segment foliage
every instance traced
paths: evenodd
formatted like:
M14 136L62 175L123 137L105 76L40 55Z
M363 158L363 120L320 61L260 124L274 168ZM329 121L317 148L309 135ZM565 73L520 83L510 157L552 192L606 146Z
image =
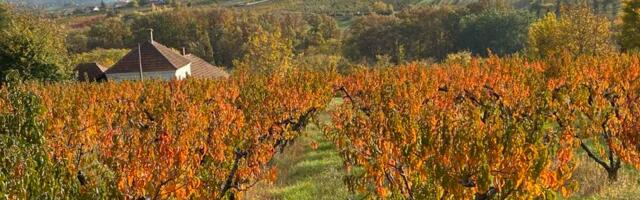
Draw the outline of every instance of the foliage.
M133 41L137 42L148 41L150 38L150 29L153 29L154 40L169 46L177 48L186 48L191 52L209 61L213 61L213 48L208 33L204 24L198 22L198 17L181 10L175 12L165 12L153 13L148 15L134 16L130 26L135 36Z
M532 24L529 30L528 48L528 52L530 56L538 58L546 58L554 56L559 56L566 52L576 57L582 55L603 55L613 52L614 48L611 42L610 22L605 18L594 14L586 8L570 9L560 17L550 14L543 18Z
M436 7L417 7L402 11L395 17L388 17L391 19L396 18L395 23L380 17L371 16L356 20L350 31L350 36L345 43L347 48L347 56L353 59L367 58L372 59L379 55L389 55L397 62L402 59L415 60L431 58L444 59L447 54L461 50L469 50L477 54L487 55L486 49L489 48L501 55L515 52L523 48L527 28L531 18L525 12L496 10L492 9L474 9L477 14L471 13L462 8Z
M571 129L576 130L572 137L580 140L580 146L592 160L596 162L607 172L609 180L616 181L618 177L618 173L623 161L640 169L640 153L638 133L640 121L638 121L640 92L640 61L637 56L619 55L612 55L605 57L598 57L582 58L574 61L565 60L558 64L565 66L554 73L558 76L549 81L549 86L554 93L554 99L553 106L558 108L554 115L560 126L564 129Z
M197 56L221 66L232 67L234 60L241 59L248 53L249 39L258 28L271 32L280 31L285 43L290 42L296 52L301 52L311 47L321 46L340 37L340 32L334 19L325 15L293 13L288 12L268 13L258 15L225 8L214 7L201 9L181 8L145 13L137 13L113 18L92 27L87 36L90 44L88 49L101 48L123 48L130 47L134 43L149 40L150 28L154 33L154 40L175 48L183 48ZM82 39L79 35L74 39Z
M123 48L131 45L132 33L129 27L122 21L116 18L110 18L103 20L99 23L92 25L90 29L87 34L88 40L88 48L93 49L97 47L106 48Z
M259 181L269 180L277 173L268 166L273 156L293 140L312 117L331 99L331 74L293 70L288 73L269 76L254 74L237 74L234 79L216 80L192 80L168 82L135 82L92 84L61 84L45 85L31 84L23 86L41 100L42 119L47 121L40 126L46 149L42 151L66 166L58 174L45 172L46 177L60 178L60 184L78 187L78 195L98 199L102 198L209 199L234 198ZM79 187L75 179L64 179L66 174L77 174L83 177ZM5 131L20 130L13 126L3 126ZM0 105L5 104L7 95L1 95ZM74 196L60 194L66 199ZM40 194L26 191L27 195Z
M0 27L3 28L5 27L9 18L7 11L7 7L9 7L4 3L0 3Z
M119 60L127 54L130 51L126 49L96 49L90 52L87 52L74 55L73 56L72 66L75 66L79 64L86 63L94 63L94 62L106 67L109 67L115 64Z
M372 8L374 12L380 15L389 15L393 14L394 11L393 6L380 1L373 3Z
M261 29L259 29L250 37L247 49L247 53L243 59L234 65L240 69L237 71L245 71L253 73L264 74L268 75L275 74L281 74L291 70L291 64L293 55L290 42L288 42L282 38L282 34L278 31L272 32L267 32Z
M385 198L442 199L536 198L554 198L554 191L571 191L571 184L566 184L574 167L572 159L574 141L567 132L555 132L549 125L549 93L546 89L543 74L544 66L539 63L526 64L520 59L498 59L493 57L485 61L474 60L464 67L457 63L441 66L426 67L414 64L382 69L364 70L345 78L337 87L341 88L345 103L332 114L335 128L327 127L328 137L333 138L345 160L345 168L362 168L365 172L349 177L346 182L355 190Z
M488 51L497 55L506 55L518 52L525 48L527 37L528 28L533 18L527 12L521 11L501 11L493 9L489 9L479 14L466 15L461 22L461 30L459 35L458 44L459 48L466 49L475 54L486 56L490 55Z
M12 73L23 79L30 80L54 81L64 79L68 74L66 56L67 52L64 43L64 35L60 28L49 21L40 19L36 16L32 16L15 10L9 10L6 19L6 26L0 30L0 67L0 83L6 82L6 78L7 74Z
M640 49L640 0L630 0L625 2L622 19L622 24L620 27L620 33L619 42L623 49L628 50L636 49Z
M0 197L11 199L54 199L62 197L73 197L77 191L79 185L74 176L66 171L64 162L49 157L49 149L46 145L44 108L40 99L32 93L16 87L8 87L0 90L3 94L0 98L0 169Z
M349 30L349 34L346 39L345 44L345 55L352 60L365 59L373 59L378 55L397 55L396 38L400 37L395 29L398 26L400 19L394 16L375 15L375 14L358 18L353 22Z
M345 168L356 170L346 180L352 190L384 198L435 199L477 199L500 198L528 199L532 198L553 199L570 194L577 186L570 180L578 159L574 159L574 152L582 151L607 172L610 181L617 180L619 170L625 163L639 169L638 113L640 85L640 56L624 54L620 55L567 57L531 62L518 57L501 59L494 57L484 60L473 59L470 63L453 62L427 67L417 64L408 64L395 67L359 70L343 78L336 87L346 102L333 112L333 124L325 127L327 136L335 142L345 161Z
M88 47L89 39L86 33L79 31L71 31L73 32L68 32L66 38L66 44L67 50L71 53L77 53L89 51L89 45Z

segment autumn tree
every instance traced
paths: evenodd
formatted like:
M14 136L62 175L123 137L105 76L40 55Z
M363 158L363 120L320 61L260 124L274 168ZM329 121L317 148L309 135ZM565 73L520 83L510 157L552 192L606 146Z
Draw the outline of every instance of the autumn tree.
M389 15L393 14L394 10L392 5L388 4L385 3L381 1L378 1L373 3L372 8L374 12L380 15Z
M575 143L569 132L556 133L546 124L552 120L548 116L551 111L548 106L551 93L545 88L543 72L546 67L540 63L526 63L520 59L501 59L493 57L485 61L473 60L467 64L454 63L428 67L413 63L390 68L360 70L342 79L336 87L345 102L338 108L333 110L333 123L325 129L327 136L334 141L345 161L345 168L351 173L345 180L352 190L381 198L404 199L506 199L554 198L555 191L566 196L572 190L568 181L575 165L572 159Z
M307 47L320 46L326 44L332 40L336 40L340 39L341 35L341 31L338 26L335 20L329 16L325 15L320 15L314 14L305 16L305 20L306 20L309 26L303 46Z
M578 140L582 150L607 173L608 179L612 182L617 181L619 171L625 162L636 167L640 166L638 143L638 122L637 117L638 109L640 69L640 62L637 55L627 55L623 54L597 57L581 57L576 60L567 60L557 64L565 66L558 71L555 78L549 79L548 86L550 91L553 91L553 103L549 106L554 107L553 116L561 129L574 130L572 136Z
M622 17L622 25L620 25L620 29L619 42L624 50L631 50L640 48L640 1L636 0L629 0L624 3L624 7L623 11L624 13Z
M299 136L306 126L332 98L332 85L336 73L320 73L294 68L288 73L276 74L238 73L233 78L220 80L191 79L180 81L158 81L91 84L23 84L20 93L6 87L0 88L0 145L0 164L5 170L0 171L0 189L5 197L21 199L39 198L100 199L239 199L244 191L262 181L274 181L277 172L270 164L273 158Z
M566 52L576 57L582 55L603 55L615 51L611 41L610 22L605 18L594 14L586 8L581 8L568 10L562 17L557 17L553 14L548 14L543 18L532 24L529 30L528 48L527 50L530 56L538 58L545 58L559 55Z
M293 54L290 40L283 38L281 33L279 31L271 32L267 32L260 28L258 28L250 38L248 44L246 53L243 59L239 60L234 65L241 70L248 70L255 73L268 75L284 73L290 70L292 66L291 65Z

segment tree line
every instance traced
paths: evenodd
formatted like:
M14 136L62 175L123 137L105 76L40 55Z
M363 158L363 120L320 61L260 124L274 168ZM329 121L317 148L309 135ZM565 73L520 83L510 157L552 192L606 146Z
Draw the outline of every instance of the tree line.
M239 12L224 8L200 9L194 9L178 8L178 9L147 14L134 14L109 18L90 27L87 31L70 34L71 52L83 52L98 48L129 48L137 43L149 40L150 28L154 33L154 39L168 46L179 48L185 47L189 52L217 65L229 67L233 66L233 61L242 58L246 51L246 46L251 36L257 34L281 34L282 42L290 42L296 52L302 52L310 46L324 44L329 40L338 39L340 34L334 20L325 15L294 13L277 13L257 15L247 12Z
M251 38L271 38L261 45L287 45L292 49L287 57L300 62L308 62L319 57L331 57L341 68L348 69L355 64L369 64L389 62L398 63L418 60L439 62L449 57L523 54L533 59L541 59L567 51L574 55L591 54L604 54L619 51L633 51L638 48L638 1L628 1L624 3L619 22L613 23L609 17L589 4L578 4L560 1L563 8L538 13L504 6L497 1L480 1L476 3L452 6L443 5L405 6L396 11L391 3L377 2L371 5L376 8L372 14L354 18L345 29L340 28L335 18L325 15L283 11L255 14L244 10L219 7L199 8L180 7L149 12L110 16L83 30L67 32L52 21L3 4L0 24L3 28L3 68L1 76L3 80L11 70L21 78L43 80L59 80L69 77L70 71L76 63L99 61L107 65L112 64L131 47L149 39L150 29L154 30L155 40L175 48L182 48L214 64L232 69L250 52L275 53L279 52L266 52L251 44Z

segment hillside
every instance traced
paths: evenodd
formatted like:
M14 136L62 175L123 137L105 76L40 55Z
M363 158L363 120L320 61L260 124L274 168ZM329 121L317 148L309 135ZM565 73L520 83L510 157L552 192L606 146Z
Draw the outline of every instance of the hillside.
M96 5L102 2L100 1L102 0L8 0L9 3L26 6L32 6L50 9L53 8L58 8L68 6L75 6ZM105 0L105 3L110 3L114 2L114 0Z

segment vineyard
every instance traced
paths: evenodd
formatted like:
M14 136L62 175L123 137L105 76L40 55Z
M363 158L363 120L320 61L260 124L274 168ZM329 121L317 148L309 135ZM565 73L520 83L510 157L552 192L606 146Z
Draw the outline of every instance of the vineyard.
M468 64L453 63L428 67L412 64L386 69L358 71L342 80L339 89L346 100L342 107L333 112L334 125L326 128L328 137L335 141L343 156L346 169L361 168L361 172L355 172L347 179L351 189L385 198L430 199L503 199L507 198L524 199L540 198L553 199L570 195L579 185L569 181L576 166L575 152L584 152L607 172L610 181L616 181L619 168L626 164L639 167L640 139L638 122L640 97L640 59L636 56L623 55L598 58L561 59L544 62L532 62L518 58L473 60Z
M331 97L330 82L321 81L328 76L307 72L293 72L287 75L267 77L237 75L233 80L210 81L198 80L179 82L164 82L88 84L28 85L2 90L0 118L2 142L9 142L10 149L0 149L6 174L2 172L0 193L11 199L54 199L61 195L73 199L137 199L141 198L160 199L212 199L231 198L256 182L274 177L276 172L268 166L271 158L285 147ZM25 150L23 145L33 146L42 156L29 162L16 151ZM23 143L11 144L9 139L17 139ZM36 177L41 175L51 181L40 181Z
M306 125L314 122L322 127L325 137L334 142L344 162L345 180L351 191L362 196L397 199L528 199L532 198L553 199L569 196L581 186L571 179L578 163L576 155L585 152L614 185L619 171L624 166L640 168L640 69L640 56L621 54L604 57L565 58L534 61L518 57L457 60L431 65L412 63L386 68L360 69L344 75L328 71L295 70L283 74L261 75L239 72L228 80L193 80L162 82L23 84L4 87L0 93L0 142L8 148L0 150L2 165L0 192L10 199L49 199L61 196L70 198L165 199L242 199L243 192L262 181L274 181L278 172L272 165L272 158L298 138ZM317 114L326 111L333 117L326 123L318 123ZM342 102L330 110L325 107L337 98Z

